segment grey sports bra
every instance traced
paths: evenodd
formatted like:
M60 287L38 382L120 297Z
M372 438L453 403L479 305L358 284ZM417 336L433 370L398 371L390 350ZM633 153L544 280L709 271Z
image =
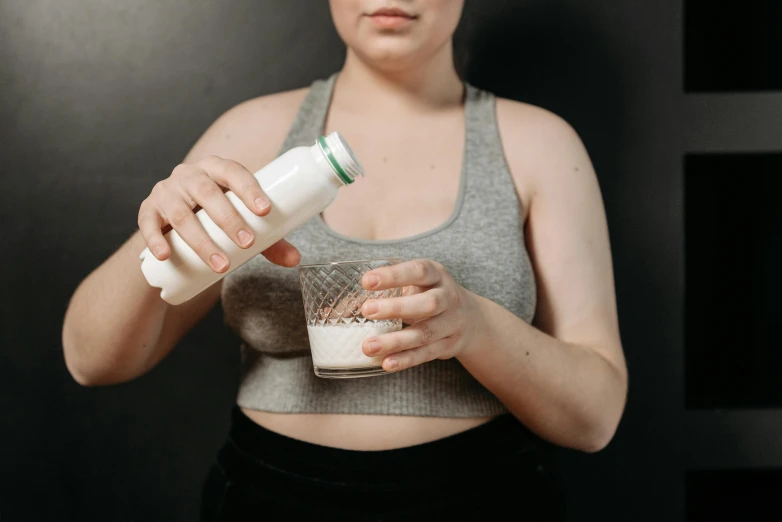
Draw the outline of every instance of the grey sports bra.
M300 413L334 413L461 417L489 416L507 412L506 408L455 360L438 360L393 374L361 379L335 380L318 378L313 373L297 270L278 267L259 256L224 279L222 300L226 321L243 339L241 379L237 402L242 407L261 411ZM535 277L525 245L520 203L504 157L496 121L494 96L466 84L465 105L466 139L458 199L451 217L436 229L399 240L370 241L350 238L331 230L318 215L286 238L300 249L304 263L340 260L399 257L405 259L425 258L439 261L462 286L499 304L530 323L534 315L536 302ZM281 150L312 144L323 132L335 78L315 82L303 102Z

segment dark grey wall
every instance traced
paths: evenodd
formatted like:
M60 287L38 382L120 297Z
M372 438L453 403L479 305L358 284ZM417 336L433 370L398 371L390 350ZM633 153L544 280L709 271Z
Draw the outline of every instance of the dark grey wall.
M133 383L105 389L81 389L70 379L63 364L59 334L67 300L78 282L134 230L137 206L157 179L164 178L214 117L237 102L258 95L302 86L339 68L343 49L332 27L325 2L306 0L132 0L118 3L94 0L1 0L0 5L0 213L2 254L0 319L0 519L4 522L47 520L194 520L203 475L225 432L236 383L237 341L221 324L220 313L213 313L160 367ZM581 134L597 166L611 228L622 332L631 372L630 403L613 445L596 457L562 452L571 521L683 521L685 453L718 466L719 444L702 445L712 430L728 435L743 418L685 415L683 385L683 200L682 157L685 150L725 149L734 135L715 124L727 122L751 130L738 136L738 147L782 147L779 137L757 129L782 121L755 100L682 95L682 1L467 0L471 48L468 80L499 94L540 104L566 117ZM778 417L759 423L782 440ZM724 121L714 119L724 107Z

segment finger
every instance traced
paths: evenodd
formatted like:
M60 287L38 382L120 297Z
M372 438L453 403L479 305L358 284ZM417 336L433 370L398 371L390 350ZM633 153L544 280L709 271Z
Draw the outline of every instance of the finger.
M301 259L301 255L296 247L295 247L283 239L273 245L263 252L263 255L272 263L285 267L291 268L297 266Z
M367 300L362 307L362 314L366 317L373 320L392 319L416 319L432 317L441 313L448 308L448 294L443 288L435 288L425 292L408 296Z
M428 287L435 285L440 281L442 270L439 265L429 260L416 260L379 268L366 273L363 277L362 284L368 290L382 290L413 285Z
M150 251L159 260L166 260L170 255L170 248L161 230L162 226L164 225L164 221L159 212L149 207L147 208L142 208L139 213L138 223L139 229Z
M384 370L391 372L395 372L410 368L449 355L456 342L455 338L450 337L445 338L418 348L404 351L389 356L384 359L382 365Z
M185 199L193 201L204 210L214 223L224 231L236 245L242 248L247 248L253 244L255 237L252 230L241 216L238 211L229 201L218 184L203 171L201 175L193 176L183 188Z
M253 174L237 161L223 159L216 156L211 156L203 160L203 164L210 177L222 185L227 187L242 200L246 207L259 216L267 215L271 210L271 204L269 199L262 189L258 181Z
M220 273L224 272L229 268L230 262L228 256L224 254L208 235L190 208L186 206L184 202L180 202L171 209L166 211L166 218L179 235L213 271Z
M422 293L422 292L426 291L426 289L415 285L413 285L409 286L403 287L402 292L402 296L410 296Z
M421 347L436 342L453 334L449 320L442 316L438 316L395 332L369 337L362 342L362 349L365 355L372 357L387 355Z
M334 307L332 312L334 317L341 318L345 318L348 320L359 317L362 304L361 299L353 295L349 295L340 299L336 306Z

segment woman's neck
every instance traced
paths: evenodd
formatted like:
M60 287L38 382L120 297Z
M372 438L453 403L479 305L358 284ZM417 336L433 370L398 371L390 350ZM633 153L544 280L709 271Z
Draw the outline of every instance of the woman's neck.
M380 110L388 111L409 110L424 111L439 110L463 104L463 83L459 78L454 67L451 44L444 46L425 62L409 67L390 71L382 70L363 60L352 50L348 49L346 60L337 80L337 87L342 103L349 104L355 110L376 112Z

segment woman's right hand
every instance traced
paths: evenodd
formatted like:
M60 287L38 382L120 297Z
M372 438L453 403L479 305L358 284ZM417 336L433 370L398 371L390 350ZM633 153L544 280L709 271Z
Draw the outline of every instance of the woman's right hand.
M230 266L229 258L208 235L194 214L200 207L240 248L248 248L256 241L253 232L225 195L223 191L230 190L252 211L259 216L266 216L271 210L271 204L255 177L243 166L237 162L214 156L210 156L196 162L178 165L167 179L157 183L150 194L141 204L138 216L139 229L151 253L159 260L166 260L171 254L170 246L164 236L166 229L173 228L188 245L217 273L225 272ZM263 254L270 261L278 265L292 267L299 263L300 255L296 248L283 239L267 249Z

